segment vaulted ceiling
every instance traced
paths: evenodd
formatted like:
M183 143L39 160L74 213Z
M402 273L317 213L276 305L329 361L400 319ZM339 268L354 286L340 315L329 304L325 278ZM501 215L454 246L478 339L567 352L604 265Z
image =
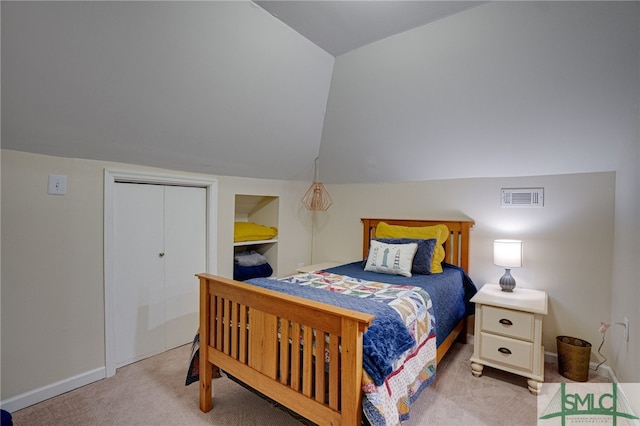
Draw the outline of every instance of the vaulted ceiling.
M334 56L473 6L474 2L355 1L340 2L322 1L244 2L2 2L2 148L59 156L129 163L210 174L293 180L310 180L314 161L319 152L335 57Z
M229 1L177 2L150 1L132 2L2 1L1 5L2 148L58 156L126 163L207 174L290 180L312 180L315 157L321 157L321 178L325 183L390 182L471 177L574 173L615 169L617 145L624 146L637 129L638 88L638 2L377 2L271 2ZM456 167L438 159L455 158Z
M304 36L332 55L337 56L380 40L444 18L488 2L486 1L319 1L288 1L256 1L255 3Z

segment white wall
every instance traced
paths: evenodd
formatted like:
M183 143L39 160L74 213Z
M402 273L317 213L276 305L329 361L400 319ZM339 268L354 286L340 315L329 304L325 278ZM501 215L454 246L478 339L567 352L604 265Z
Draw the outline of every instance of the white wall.
M609 321L612 296L611 280L613 257L615 172L596 173L527 177L440 180L406 183L329 185L328 189L334 201L334 207L319 216L319 228L314 236L313 261L356 261L362 258L362 217L413 219L471 219L476 221L471 233L470 256L470 275L478 287L486 283L496 283L505 270L493 264L493 240L500 238L523 239L524 248L523 267L511 270L518 287L545 290L549 297L549 313L543 322L543 343L547 351L556 352L555 336L565 334L582 338L599 345L601 336L598 332L600 321ZM500 188L518 188L543 187L545 196L543 208L501 208L500 203ZM602 352L611 359L611 346L607 345Z
M105 351L103 264L103 176L105 168L122 170L156 172L218 179L218 274L232 278L233 252L233 204L235 193L272 195L280 197L280 228L277 271L292 273L299 262L309 264L311 245L311 216L301 208L300 200L309 182L268 180L189 174L173 171L97 161L46 156L3 149L1 156L2 251L1 364L2 377L0 399L4 402L11 399L14 409L24 402L72 385L104 377ZM49 174L67 175L67 196L47 195L47 180Z
M612 322L621 322L626 315L630 321L630 338L628 342L624 340L619 326L613 328L617 330L612 334L610 342L615 351L611 362L620 380L628 382L640 382L640 223L640 136L636 141L630 140L626 146L619 148L622 154L617 167L615 200L616 204L615 225L615 244L613 254L613 265L611 317ZM640 117L637 123L640 135Z
M491 2L440 21L342 55L336 59L320 151L321 178L325 183L398 182L484 177L539 176L572 173L615 172L615 240L610 254L613 264L612 274L600 284L611 288L612 297L606 320L621 321L624 315L629 315L632 337L628 343L621 340L621 333L610 333L608 345L616 350L609 361L621 381L640 382L640 173L640 2L524 2ZM566 315L583 307L571 304Z
M102 268L102 225L103 209L102 170L98 163L48 157L2 150L2 311L2 400L81 373L86 373L104 365L104 306ZM67 196L47 195L47 174L67 174Z

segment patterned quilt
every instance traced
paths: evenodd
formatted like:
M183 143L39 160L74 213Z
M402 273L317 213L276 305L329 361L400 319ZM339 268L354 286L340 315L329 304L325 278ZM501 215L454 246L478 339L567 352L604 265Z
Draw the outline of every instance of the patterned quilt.
M402 285L396 285L364 280L322 271L300 274L279 280L286 282L377 301L391 307L398 313L414 340L414 344L392 362L392 372L381 381L375 380L364 368L362 388L364 394L363 405L364 414L372 425L398 425L402 421L408 419L411 404L425 387L435 378L436 361L435 318L430 297L424 290L418 287ZM365 346L367 336L365 332Z

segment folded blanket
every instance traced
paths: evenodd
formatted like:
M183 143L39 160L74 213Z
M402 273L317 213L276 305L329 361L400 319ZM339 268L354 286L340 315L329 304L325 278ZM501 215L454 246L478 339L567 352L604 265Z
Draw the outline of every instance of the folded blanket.
M273 274L273 270L271 266L267 263L261 265L248 267L235 264L234 267L233 280L244 281L254 278L264 277L268 277Z
M262 265L267 263L266 257L259 253L253 250L248 250L250 251L236 253L234 257L235 264L245 267L249 267Z

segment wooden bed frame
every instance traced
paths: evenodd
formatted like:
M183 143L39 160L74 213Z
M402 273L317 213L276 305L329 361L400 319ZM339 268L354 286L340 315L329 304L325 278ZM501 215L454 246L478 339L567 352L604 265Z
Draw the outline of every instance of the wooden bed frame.
M270 290L210 274L198 274L200 282L200 348L199 355L200 409L206 413L213 408L212 391L213 366L218 367L254 389L317 424L346 425L360 425L362 416L361 397L363 335L373 320L373 315L345 309ZM375 237L375 229L380 220L392 225L414 226L447 225L450 231L450 238L445 244L446 261L468 270L469 236L473 221L446 221L379 219L364 218L363 258L367 257L370 239ZM466 319L461 321L437 349L438 363L457 338L466 343ZM315 363L315 353L323 353L329 348L328 372L324 362ZM304 341L314 343L304 345L294 336L302 336Z

